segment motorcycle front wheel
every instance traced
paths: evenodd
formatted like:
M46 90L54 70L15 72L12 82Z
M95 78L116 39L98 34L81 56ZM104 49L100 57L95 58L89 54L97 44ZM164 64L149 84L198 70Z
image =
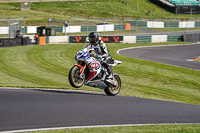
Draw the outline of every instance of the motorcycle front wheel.
M72 87L76 88L80 88L83 84L85 80L85 76L84 72L82 77L80 77L80 67L76 66L73 66L70 71L68 76L69 82L70 83Z
M114 96L118 94L121 88L121 80L119 76L115 73L114 72L114 76L113 79L114 77L117 81L118 82L118 86L116 86L116 87L111 84L108 84L108 85L104 90L105 93L110 96Z

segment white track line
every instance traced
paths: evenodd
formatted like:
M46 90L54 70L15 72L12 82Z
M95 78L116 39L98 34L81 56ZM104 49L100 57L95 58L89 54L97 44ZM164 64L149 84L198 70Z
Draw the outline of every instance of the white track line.
M191 45L197 45L197 43L193 43L191 44L177 44L167 45L163 45L149 46L142 46L136 47L138 46L134 47L131 47L118 50L117 53L119 54L120 51L131 49L145 48L159 47L165 47L174 46L178 46Z
M151 123L153 124L127 124L111 125L102 125L86 126L78 126L64 127L60 127L46 128L30 129L19 130L7 131L0 132L1 133L12 133L27 132L41 131L54 130L59 130L68 129L72 129L87 128L92 128L107 127L112 127L127 126L141 126L156 125L169 125L176 124L174 125L187 124L200 124L200 123L163 123L157 124Z
M18 88L6 87L0 87L0 91L1 89L5 89L10 90L8 89L13 90L21 90L26 88Z

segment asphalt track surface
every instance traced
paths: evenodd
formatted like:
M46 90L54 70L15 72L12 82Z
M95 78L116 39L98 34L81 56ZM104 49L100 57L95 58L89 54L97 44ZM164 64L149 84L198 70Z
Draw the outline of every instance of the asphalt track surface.
M179 103L164 101L141 98L124 96L116 95L118 96L108 96L102 93L75 91L54 90L26 89L0 88L0 132L15 130L34 129L64 127L85 126L108 125L135 124L151 124L174 123L200 123L200 105L195 105ZM169 50L170 51L174 51L169 47L155 47L161 50L161 51L157 53L164 53ZM147 55L151 54L151 49L156 53L155 48L145 49ZM175 61L173 54L173 52L168 52L170 56L162 56L168 59L171 55ZM188 56L185 55L184 60L191 56L196 56L196 54L189 55L187 51ZM142 49L128 49L130 50L134 50L133 54ZM189 51L194 51L189 49L189 46L183 46ZM193 45L195 49L199 48L199 45ZM173 46L173 48L180 50L180 47ZM177 57L183 58L175 51ZM124 51L120 52L121 55L123 52L128 53ZM142 54L139 51L138 54ZM159 55L154 57L160 57Z
M191 59L200 56L200 44L190 44L188 45L179 45L163 46L159 46L141 47L136 47L125 49L118 51L119 54L130 57L147 60L162 63L177 66L189 68L193 69L200 70L200 62L192 61L188 61L188 59Z
M108 96L103 93L86 92L76 91L52 90L24 89L16 89L0 88L0 131L8 131L15 130L60 127L84 126L101 125L108 125L131 124L173 123L200 123L200 106L187 104L163 101L148 99L134 97L122 96Z

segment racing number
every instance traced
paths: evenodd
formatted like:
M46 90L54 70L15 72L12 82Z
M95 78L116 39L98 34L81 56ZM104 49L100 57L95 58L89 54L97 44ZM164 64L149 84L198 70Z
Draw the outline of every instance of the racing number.
M97 70L97 69L99 66L99 64L97 63L92 63L90 66L90 68Z

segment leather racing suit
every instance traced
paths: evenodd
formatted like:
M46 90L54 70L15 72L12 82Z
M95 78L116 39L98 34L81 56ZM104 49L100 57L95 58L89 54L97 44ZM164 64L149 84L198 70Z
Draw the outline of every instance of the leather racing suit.
M95 53L97 54L93 55L95 58L102 58L101 64L107 69L108 73L108 78L112 78L112 66L108 65L111 64L112 64L112 59L111 55L110 55L106 45L102 40L100 40L98 41L96 46L91 44L87 45L86 47L90 49L93 48Z

